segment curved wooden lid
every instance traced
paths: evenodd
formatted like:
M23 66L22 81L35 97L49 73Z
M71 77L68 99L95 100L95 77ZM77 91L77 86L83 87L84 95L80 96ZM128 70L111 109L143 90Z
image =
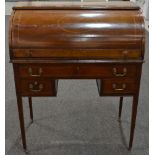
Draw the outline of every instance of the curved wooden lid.
M135 3L131 2L112 1L114 2L91 2L87 1L79 2L68 2L64 1L58 2L46 2L40 1L38 2L18 2L16 6L13 7L13 10L41 10L58 9L78 9L85 9L87 10L92 9L99 10L97 9L112 10L137 10L141 8Z

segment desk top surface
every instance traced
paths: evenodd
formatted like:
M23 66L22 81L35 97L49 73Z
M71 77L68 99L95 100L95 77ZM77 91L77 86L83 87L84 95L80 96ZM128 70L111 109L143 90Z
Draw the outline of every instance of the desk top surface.
M104 2L99 1L93 2L94 1L85 0L81 2L68 2L70 1L52 2L39 1L31 2L18 2L13 8L13 10L20 10L27 9L25 10L38 9L46 10L51 9L99 9L116 10L118 9L123 10L135 10L139 9L139 6L132 2L126 2L118 1L108 2L102 1Z

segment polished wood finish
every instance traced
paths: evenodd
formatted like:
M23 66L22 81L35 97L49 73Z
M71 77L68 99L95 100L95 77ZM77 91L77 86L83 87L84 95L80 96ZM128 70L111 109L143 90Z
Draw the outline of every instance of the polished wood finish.
M12 29L12 48L46 48L59 49L59 47L63 48L76 49L125 49L137 49L141 50L142 46L141 38L143 35L143 24L142 26L143 19L141 15L139 10L132 11L130 10L99 10L95 11L91 10L35 10L35 15L33 10L16 10L14 15Z
M145 33L144 28L144 20L139 7L130 2L98 2L94 3L86 2L43 2L29 2L27 3L23 2L12 8L13 10L10 20L9 38L10 56L10 60L13 64L16 89L18 107L21 131L22 136L23 148L26 149L26 142L24 126L24 120L22 102L22 97L24 96L28 97L30 112L30 117L33 121L32 97L56 96L58 85L58 79L97 79L97 84L100 96L120 96L119 113L119 118L121 117L123 98L125 96L133 96L132 111L131 125L129 147L131 149L133 141L137 110L141 73L144 56Z

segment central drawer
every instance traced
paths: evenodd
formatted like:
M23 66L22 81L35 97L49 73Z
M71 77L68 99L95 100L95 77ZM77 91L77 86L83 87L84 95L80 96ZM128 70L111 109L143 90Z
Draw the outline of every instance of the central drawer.
M25 65L21 64L23 65L19 65L19 74L21 78L29 78L42 77L61 78L95 78L96 80L97 76L99 78L118 77L137 77L139 72L139 65L129 64L23 64Z

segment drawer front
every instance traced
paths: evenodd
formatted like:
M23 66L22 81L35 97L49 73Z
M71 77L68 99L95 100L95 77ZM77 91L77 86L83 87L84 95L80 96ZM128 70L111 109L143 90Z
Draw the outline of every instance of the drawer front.
M140 59L142 56L142 54L140 50L138 49L101 49L88 49L90 50L84 49L73 50L67 49L53 49L55 50L47 49L17 49L13 50L13 56L16 58L50 58L48 57L55 58L63 58L61 59L67 58L71 58L75 59L79 58L92 59L98 58L109 59Z
M34 80L30 79L24 79L24 80L22 79L20 84L21 84L20 88L20 92L22 96L56 96L57 82L56 80L40 79L39 80L37 79Z
M138 80L134 79L126 78L117 79L119 78L113 78L115 79L98 80L98 85L100 93L101 96L108 95L120 95L131 94L135 93L138 89Z
M28 65L20 65L19 67L19 71L20 77L26 78L39 77L44 77L63 78L100 78L105 77L103 78L110 77L135 77L138 75L139 71L139 65L131 64L47 64L49 65L41 64L43 65L37 64L30 64Z

